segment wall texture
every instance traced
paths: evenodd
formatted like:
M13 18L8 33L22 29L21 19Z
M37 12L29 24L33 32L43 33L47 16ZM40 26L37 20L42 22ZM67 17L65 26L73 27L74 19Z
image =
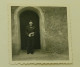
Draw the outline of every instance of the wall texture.
M68 35L67 20L67 8L65 7L39 7L42 9L44 16L44 20L46 33L44 34L46 34L45 38L46 46L46 50L51 52L62 53L63 54L64 53L68 53ZM12 31L12 37L14 37L14 30L13 32L14 28L14 21L13 16L14 18L14 12L18 7L19 6L14 7L14 5L11 9L11 17ZM12 42L12 48L13 50L11 51L15 51L14 48L15 46L16 48L16 46L12 40L13 44Z
M47 50L54 52L60 53L68 51L68 33L67 20L67 8L65 7L43 7L41 8L44 14L45 18L45 25L46 35L45 39L47 47Z

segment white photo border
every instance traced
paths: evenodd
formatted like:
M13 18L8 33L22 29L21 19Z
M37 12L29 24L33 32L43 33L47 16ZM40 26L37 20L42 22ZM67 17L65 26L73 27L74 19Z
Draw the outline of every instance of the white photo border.
M72 40L71 29L71 25L70 12L70 6L65 4L63 5L59 5L57 4L56 6L56 4L47 6L49 7L55 7L53 6L62 7L67 7L67 17L68 31L68 41L69 45L68 43L69 49L69 60L58 60L50 61L46 61L42 60L41 62L41 60L37 61L34 60L30 61L12 61L12 42L11 29L11 6L42 6L46 7L47 5L34 5L30 4L32 5L26 4L22 3L24 4L16 4L12 3L14 4L11 3L9 4L8 5L8 33L9 31L8 36L8 46L10 47L8 47L9 61L10 64L71 64L72 62L72 58L73 60L72 56L73 52L72 54Z

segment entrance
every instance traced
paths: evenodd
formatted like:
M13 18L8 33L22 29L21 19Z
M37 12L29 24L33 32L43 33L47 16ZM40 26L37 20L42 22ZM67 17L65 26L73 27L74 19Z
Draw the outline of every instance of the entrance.
M39 17L35 12L30 10L25 10L27 11L22 12L19 17L20 21L20 29L21 43L21 50L26 50L27 43L26 38L27 40L27 36L25 39L25 36L26 26L28 26L30 21L32 21L34 26L35 26L35 28L36 32L34 41L35 45L35 47L34 45L35 49L40 49L41 48L40 43L40 35L39 22Z

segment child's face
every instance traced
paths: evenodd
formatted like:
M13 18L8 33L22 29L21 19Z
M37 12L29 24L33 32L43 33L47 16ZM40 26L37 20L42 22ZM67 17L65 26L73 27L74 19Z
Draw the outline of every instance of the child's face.
M32 26L33 24L33 22L29 22L29 25Z

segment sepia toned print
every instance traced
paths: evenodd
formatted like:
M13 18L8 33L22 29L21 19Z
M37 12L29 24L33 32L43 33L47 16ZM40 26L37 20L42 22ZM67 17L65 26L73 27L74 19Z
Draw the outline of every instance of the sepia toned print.
M12 49L11 55L12 53L11 57L13 62L21 63L19 62L23 63L24 60L24 63L53 63L56 61L60 61L60 62L65 61L69 61L70 59L69 47L69 43L68 36L69 38L68 22L67 11L67 7L56 7L52 6L54 7L46 6L47 7L41 6L11 6L11 42L12 40L11 47L12 45L11 51ZM64 63L66 62L62 62Z

